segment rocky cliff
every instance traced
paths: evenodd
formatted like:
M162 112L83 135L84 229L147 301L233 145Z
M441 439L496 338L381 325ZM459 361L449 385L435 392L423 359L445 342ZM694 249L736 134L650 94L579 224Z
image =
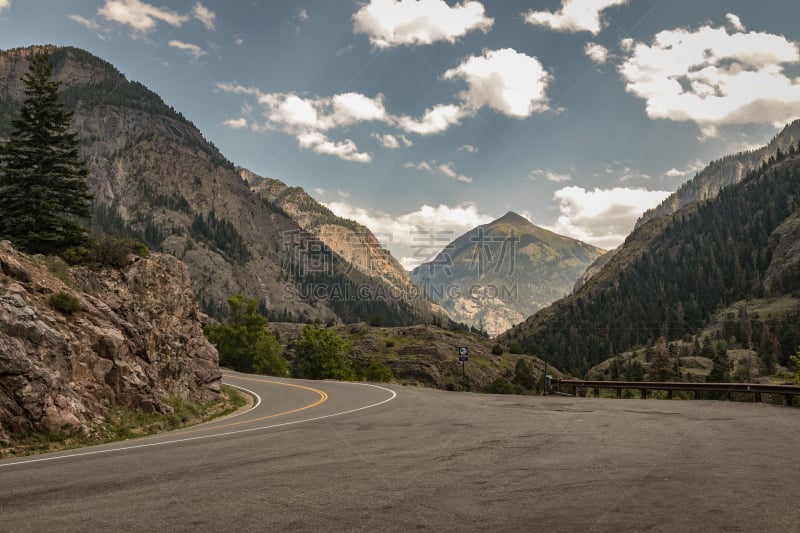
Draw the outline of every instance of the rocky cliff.
M165 401L174 397L200 404L220 399L221 377L216 350L203 336L199 310L185 265L173 257L155 253L146 258L129 256L129 264L118 270L69 269L58 260L27 256L16 251L5 241L0 243L0 408L0 440L7 440L12 433L88 433L105 419L108 407L119 405L127 408L155 412L170 412L171 408ZM64 313L50 299L61 292L79 302L80 310Z

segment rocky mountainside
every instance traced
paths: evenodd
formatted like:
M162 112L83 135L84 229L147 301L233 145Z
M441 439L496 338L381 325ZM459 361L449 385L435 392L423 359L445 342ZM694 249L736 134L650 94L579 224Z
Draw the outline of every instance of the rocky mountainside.
M408 274L399 262L381 244L369 228L354 221L340 217L318 202L299 187L290 187L280 180L258 176L248 169L238 168L239 173L255 192L274 209L284 212L304 230L320 240L335 253L343 258L355 269L368 276L377 278L399 293L412 293L412 282Z
M80 49L48 47L52 52L55 79L62 82L62 98L74 112L73 127L81 136L82 152L90 168L89 181L96 198L93 224L103 232L140 238L152 248L176 256L189 266L193 287L204 310L218 319L227 313L226 298L239 292L258 301L262 312L283 320L361 320L378 313L390 324L410 324L432 319L430 305L385 295L388 287L357 269L313 235L308 235L287 213L259 197L240 176L236 169L192 124L144 86L128 80L110 64ZM20 80L36 47L0 52L0 139L8 133L10 119L20 100L23 86Z
M603 254L603 250L573 239L561 236L536 226L520 215L510 212L491 223L477 227L454 240L431 262L419 266L412 273L412 278L429 295L441 304L453 319L482 329L491 335L497 335L571 291L576 280L596 258Z
M669 196L657 207L647 210L637 222L636 228L656 217L673 214L682 207L695 201L715 198L720 190L729 185L740 182L748 173L769 162L770 158L775 158L779 151L786 152L790 146L795 145L800 141L800 119L786 126L768 145L758 149L739 153L727 156L710 164L692 179L684 184L674 193Z
M756 350L765 368L788 364L788 357L800 347L800 161L800 149L792 146L749 174L740 183L729 186L712 199L689 204L672 215L655 218L635 229L609 261L576 292L557 302L500 336L501 342L518 342L530 353L546 353L557 366L578 375L607 358L638 347L652 346L661 338L668 342L698 336L714 321L724 324L713 333L734 347Z
M130 256L130 264L119 270L94 271L83 268L70 270L58 260L27 256L14 250L6 240L0 243L0 442L15 433L88 433L105 420L109 406L119 406L153 412L169 412L172 408L164 401L177 398L203 404L220 398L221 377L216 349L203 336L199 307L191 288L187 266L169 255L153 254L146 258ZM57 295L69 295L81 308L72 313L50 300Z

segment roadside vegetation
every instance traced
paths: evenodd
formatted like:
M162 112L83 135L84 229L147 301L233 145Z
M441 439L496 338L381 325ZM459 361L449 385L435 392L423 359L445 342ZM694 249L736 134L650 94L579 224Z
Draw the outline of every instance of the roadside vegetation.
M247 404L246 398L234 387L222 385L223 400L200 405L175 398L165 401L173 410L171 414L135 411L117 406L109 408L106 422L98 426L94 432L88 435L68 435L57 433L12 434L12 444L7 447L0 446L0 459L37 454L114 442L153 435L158 433L182 428L210 421L233 413Z

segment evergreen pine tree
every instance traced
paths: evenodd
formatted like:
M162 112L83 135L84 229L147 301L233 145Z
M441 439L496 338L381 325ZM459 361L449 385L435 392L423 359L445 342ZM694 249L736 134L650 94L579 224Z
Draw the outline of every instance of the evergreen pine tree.
M85 245L88 241L87 231L77 220L91 215L91 195L86 180L88 170L78 151L79 141L76 133L69 131L71 114L59 100L59 82L50 80L54 69L47 52L38 52L34 56L28 71L23 77L25 98L13 123L9 141L0 148L0 238L10 240L21 250L31 253L59 253L72 246Z

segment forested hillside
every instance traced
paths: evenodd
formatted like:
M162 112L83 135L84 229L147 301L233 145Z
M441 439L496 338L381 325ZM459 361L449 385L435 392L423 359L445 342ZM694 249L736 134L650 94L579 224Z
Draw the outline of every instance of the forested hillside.
M785 363L800 345L800 177L800 155L794 145L785 153L780 151L738 184L723 189L715 199L690 204L669 217L655 218L634 231L607 265L575 293L545 309L503 335L504 341L520 343L526 351L548 357L557 366L579 375L595 364L621 352L640 346L653 345L661 336L667 340L690 338L704 329L716 313L730 307L739 311L727 313L721 337L757 349L765 364ZM784 299L779 311L767 317L747 314L748 300Z

